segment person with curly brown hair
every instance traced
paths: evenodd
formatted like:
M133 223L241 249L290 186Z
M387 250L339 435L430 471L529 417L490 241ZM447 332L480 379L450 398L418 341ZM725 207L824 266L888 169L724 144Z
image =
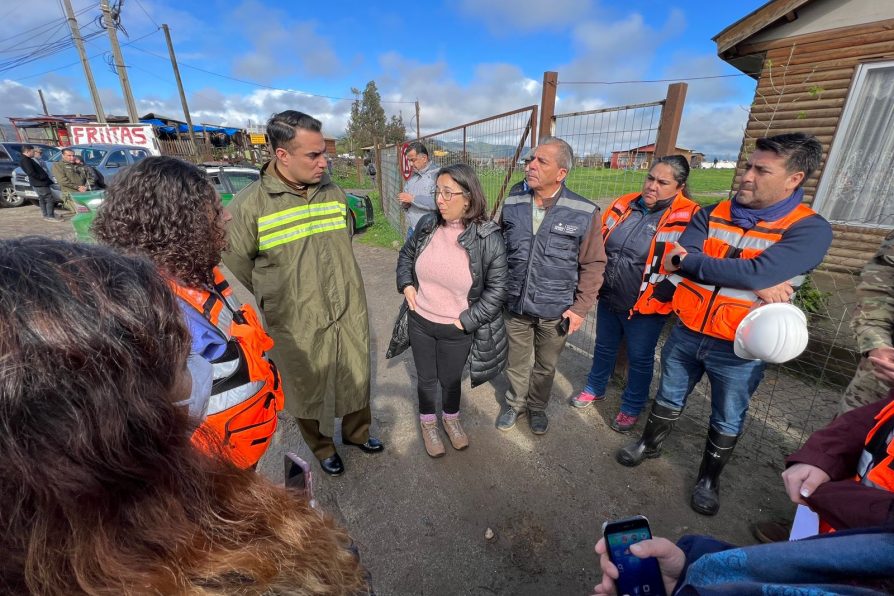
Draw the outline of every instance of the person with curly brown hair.
M190 364L193 390L188 405L193 416L217 434L233 461L243 467L254 467L269 445L277 424L277 412L283 408L282 388L276 368L265 353L274 346L251 306L239 303L217 265L226 246L225 222L228 217L207 176L197 167L172 157L150 157L118 175L108 191L91 230L99 241L124 251L148 256L167 279L178 298L192 337Z
M207 454L193 447L190 437L194 426L185 408L176 405L190 394L187 361L191 339L168 283L147 259L122 255L105 247L37 238L0 241L0 429L0 592L7 594L180 594L305 595L368 594L371 590L346 533L309 504L301 494L273 485L259 475L240 469L211 448Z

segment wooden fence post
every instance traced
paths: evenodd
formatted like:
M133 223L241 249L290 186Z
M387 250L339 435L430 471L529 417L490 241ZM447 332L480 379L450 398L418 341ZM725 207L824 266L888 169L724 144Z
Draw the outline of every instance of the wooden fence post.
M656 138L654 157L658 158L675 153L678 135L688 86L687 83L675 83L668 86L667 94L662 111Z
M557 91L558 75L557 71L546 71L543 78L541 103L540 110L540 117L539 132L536 139L536 143L543 137L552 135L552 122L555 111L555 104Z

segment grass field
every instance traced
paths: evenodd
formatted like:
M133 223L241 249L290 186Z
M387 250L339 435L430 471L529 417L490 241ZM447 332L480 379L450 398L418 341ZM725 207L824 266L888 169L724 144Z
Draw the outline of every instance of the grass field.
M646 174L646 170L622 170L587 168L575 168L569 175L567 184L570 189L591 199L603 206L616 197L640 190ZM690 192L695 201L703 205L713 204L728 197L735 171L731 169L696 169L691 171L688 183ZM375 224L358 236L357 241L365 244L393 248L395 243L401 244L404 238L391 226L381 209L378 192L373 190L369 196L373 200ZM491 208L498 195L505 176L505 170L488 170L480 169L478 173ZM360 181L350 171L342 174L336 168L334 181L344 188L372 188L366 176ZM509 181L508 187L523 179L522 169L517 169Z
M647 172L643 170L627 170L587 168L577 168L572 170L567 179L567 187L602 204L622 195L640 190ZM696 169L691 171L688 183L690 191L695 201L701 204L712 204L727 197L733 182L734 169ZM489 201L495 200L505 175L504 171L480 171L479 174ZM522 170L516 170L510 181L510 186L523 178Z

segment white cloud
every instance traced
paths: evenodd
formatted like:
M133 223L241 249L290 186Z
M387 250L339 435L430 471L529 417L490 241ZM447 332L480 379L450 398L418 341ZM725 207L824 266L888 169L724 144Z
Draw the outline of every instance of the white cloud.
M301 22L292 21L285 12L270 8L254 0L246 0L232 12L231 18L243 25L243 30L254 49L250 52L237 58L233 64L233 72L238 76L266 82L296 74L319 78L332 77L341 74L342 65L331 44L329 38L318 33L319 24L313 21Z
M552 0L548 3L541 0L462 0L457 8L468 18L482 22L495 35L506 35L519 30L526 31L545 29L557 29L577 21L590 13L595 3L591 0Z

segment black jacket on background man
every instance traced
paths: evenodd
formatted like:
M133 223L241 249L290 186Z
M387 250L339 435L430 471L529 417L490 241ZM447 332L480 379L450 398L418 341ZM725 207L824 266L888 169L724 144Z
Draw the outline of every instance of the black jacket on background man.
M47 187L51 186L53 182L46 170L34 159L23 154L19 165L28 177L31 187Z

